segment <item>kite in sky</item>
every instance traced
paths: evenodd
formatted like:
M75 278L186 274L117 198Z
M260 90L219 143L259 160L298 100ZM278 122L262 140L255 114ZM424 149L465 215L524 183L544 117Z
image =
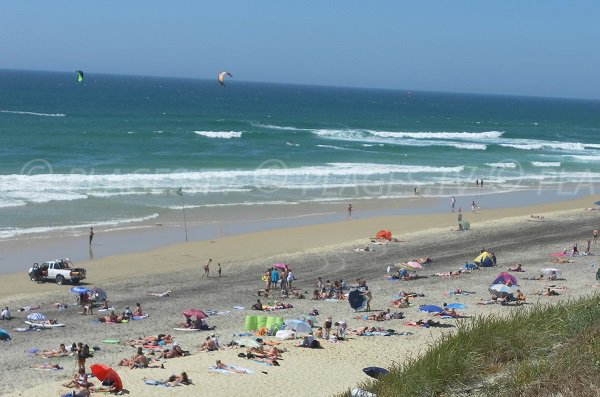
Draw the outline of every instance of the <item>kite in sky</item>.
M224 86L225 84L224 80L225 76L232 77L233 77L231 73L227 72L220 72L218 76L218 81L221 86Z

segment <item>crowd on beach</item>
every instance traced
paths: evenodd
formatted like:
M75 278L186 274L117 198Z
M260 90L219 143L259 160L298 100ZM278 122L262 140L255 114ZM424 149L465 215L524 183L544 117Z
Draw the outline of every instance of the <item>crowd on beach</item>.
M293 346L311 349L325 348L327 343L351 343L351 337L409 335L413 332L398 330L398 327L452 327L454 319L467 317L450 304L444 303L427 318L414 317L426 313L417 302L432 298L414 289L405 288L420 279L414 275L435 263L435 258L419 257L401 263L401 267L393 271L389 265L386 277L391 281L399 283L395 295L388 299L388 307L372 310L373 290L363 276L352 282L340 277L317 276L313 283L303 282L302 289L298 288L296 276L288 264L278 264L268 267L260 276L258 299L248 309L258 311L289 310L293 308L292 299L306 299L319 307L305 313L300 320L311 327L303 332L292 332ZM237 349L239 358L263 365L280 366L284 356L291 352L277 340L264 340L289 327L284 323L269 329L257 329L247 335L252 343L233 339L227 343L222 343L215 329L208 325L206 317L186 315L185 321L174 325L174 329L210 330L198 339L198 346L187 350L178 343L176 337L166 333L132 339L123 343L136 349L134 354L122 358L114 365L129 369L163 368L166 361L194 354L217 354L227 349ZM72 395L86 396L94 392L123 393L124 387L114 379L106 379L97 384L90 375L88 360L94 356L94 350L87 344L81 342L66 346L62 343L58 348L36 352L42 358L73 356L76 363L74 376L62 385L73 390ZM97 318L98 323L121 323L147 315L138 301L132 310L127 305L123 311L117 311L108 300L82 292L78 297L79 314L84 315L106 312ZM503 283L490 285L490 297L478 299L477 305L520 306L530 302L518 284L508 277ZM544 297L557 296L567 291L566 286L555 283L562 279L559 269L537 272L524 280L541 280L553 283L529 294ZM158 379L144 378L144 384L171 387L193 384L187 370L180 374ZM592 245L597 243L598 230L593 230L591 239L586 239L586 249L580 253L577 242L551 260L592 255ZM482 264L466 262L460 269L432 274L442 279L459 279L486 268ZM214 373L253 374L251 369L240 366L238 362L225 364L220 358L208 369ZM350 327L346 318L351 311L341 315L339 309L334 315L328 314L322 301L335 301L350 304L355 314L350 320L354 327ZM504 273L518 275L531 272L526 263L516 263L507 267ZM479 255L487 254L491 262L490 266L497 273L498 261L492 249L480 249ZM473 293L455 288L444 293L445 297L456 297ZM0 314L0 320L10 320L14 318L9 308L5 307ZM204 264L202 278L210 278L211 258ZM168 299L173 292L147 293L148 296ZM423 266L422 270L410 270L406 266L410 261ZM61 369L49 363L44 369ZM216 274L222 276L220 263ZM261 299L271 300L264 304ZM393 326L379 326L385 323Z

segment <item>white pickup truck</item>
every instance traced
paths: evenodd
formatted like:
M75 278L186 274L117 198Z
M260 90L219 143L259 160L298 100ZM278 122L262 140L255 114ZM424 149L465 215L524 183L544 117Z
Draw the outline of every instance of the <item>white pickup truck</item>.
M70 282L75 285L79 283L81 280L86 278L86 270L82 268L75 268L70 260L67 258L65 259L58 259L45 262L40 265L36 263L29 269L28 274L32 281L40 282L52 280L55 280L57 284L61 285L66 282Z

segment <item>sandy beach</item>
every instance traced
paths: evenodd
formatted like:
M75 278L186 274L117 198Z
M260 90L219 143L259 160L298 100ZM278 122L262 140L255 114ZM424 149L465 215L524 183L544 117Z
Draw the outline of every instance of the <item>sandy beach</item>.
M0 394L7 396L36 396L59 395L68 391L60 384L71 378L75 364L72 357L48 360L26 352L31 349L56 349L60 343L69 344L80 341L100 348L88 362L108 364L118 371L129 394L151 396L178 395L227 396L254 393L273 396L294 395L328 396L353 387L368 377L361 370L368 366L387 367L425 349L444 332L451 332L456 319L441 320L449 328L427 328L406 326L405 321L427 320L431 315L417 311L419 304L464 303L468 309L458 310L468 316L504 313L596 292L596 256L574 257L574 263L553 265L550 254L578 244L582 252L593 230L600 227L600 211L586 210L599 196L581 199L527 207L484 210L474 214L467 212L464 217L471 222L471 231L456 232L456 213L373 217L259 232L206 241L184 243L138 253L108 257L76 264L87 268L88 276L84 286L100 286L107 292L111 303L119 312L139 301L150 318L123 324L103 324L93 321L96 317L79 315L76 305L60 311L51 305L56 302L74 303L74 295L69 293L70 286L31 283L24 272L1 275L0 305L10 307L15 318L0 325L11 333L12 341L0 344L3 373ZM367 325L379 326L411 335L358 337L351 335L348 340L337 343L322 342L324 349L303 349L295 347L298 341L285 341L279 346L287 348L277 368L237 357L241 349L227 348L214 352L197 352L208 332L178 333L172 329L184 319L181 311L191 308L228 312L208 319L223 345L242 332L246 314L258 314L249 310L263 284L259 277L272 263L290 263L297 278L296 286L306 293L306 299L286 298L293 308L267 314L297 319L318 308L317 324L321 326L327 316L347 321L349 329ZM413 299L409 308L390 310L403 312L406 318L379 322L365 320L345 302L309 300L317 276L332 280L342 278L352 285L358 277L365 278L373 295L372 309L387 310L398 291L417 292L425 296ZM131 369L116 366L119 360L134 355L134 348L121 344L104 344L105 339L125 340L160 333L172 334L179 345L191 352L191 356L161 361L165 368ZM520 307L476 304L490 297L488 286L497 274L520 262L527 272L515 274L529 304ZM38 311L65 324L64 328L33 332L10 332L13 328L22 326L27 312L16 312L16 308L41 305ZM387 265L421 257L434 259L411 281L390 281L384 278ZM499 265L456 277L437 277L434 273L458 270L467 261L471 262L483 247L495 252ZM145 385L142 378L162 380L186 370L195 385L167 388ZM369 237L381 229L390 229L399 242L373 246L374 252L356 252L353 248L369 246ZM253 374L222 374L210 372L208 368L216 359L252 370ZM564 281L526 280L548 267L556 267L563 271ZM554 297L539 296L534 293L556 283L567 288ZM29 368L46 362L59 363L64 370L46 371ZM214 258L210 278L201 278L202 266L208 258ZM172 290L172 296L161 298L146 294ZM448 292L457 289L474 293L468 295L448 296ZM216 263L222 263L223 278L216 277Z

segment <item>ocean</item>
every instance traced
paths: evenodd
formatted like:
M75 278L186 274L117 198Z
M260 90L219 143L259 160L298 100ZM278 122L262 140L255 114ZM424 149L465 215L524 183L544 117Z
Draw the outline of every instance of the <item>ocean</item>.
M117 229L160 220L181 209L183 197L187 208L207 211L211 208L247 207L250 212L259 206L348 201L372 198L400 198L414 195L415 187L421 195L445 197L474 187L476 179L483 179L486 191L510 191L571 184L600 183L600 101L308 86L242 82L230 77L223 88L214 80L202 80L86 74L84 81L78 84L75 73L26 72L0 70L0 240L51 233L72 233L93 226Z

